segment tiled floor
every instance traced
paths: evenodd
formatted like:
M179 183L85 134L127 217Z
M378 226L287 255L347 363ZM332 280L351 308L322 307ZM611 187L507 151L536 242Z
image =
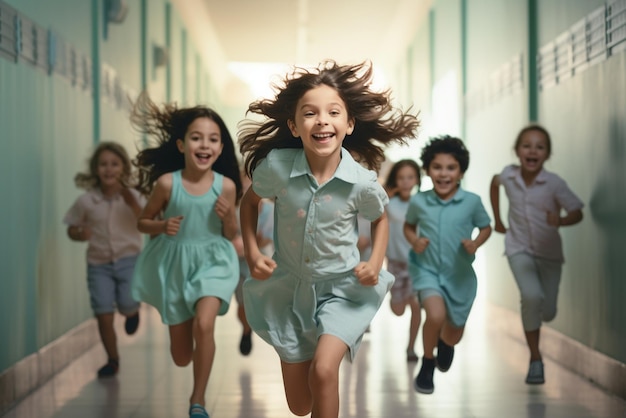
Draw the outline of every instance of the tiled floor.
M485 320L489 309L477 302L452 367L447 374L435 373L435 393L431 395L418 394L412 388L412 381L417 371L415 364L406 364L404 355L408 317L394 318L386 304L381 309L363 343L354 365L344 361L341 372L341 418L473 417L537 418L550 417L626 417L626 401L612 395L546 359L547 384L540 386L526 386L523 381L527 364L527 351L519 341L493 331ZM145 308L139 333L132 337L121 337L122 364L119 376L108 380L95 379L95 371L105 360L100 346L91 349L48 383L3 416L7 418L83 418L184 418L188 407L187 401L191 387L191 368L176 368L171 361L168 352L168 335L157 314L149 308ZM250 357L239 356L238 347L240 329L233 308L228 315L218 320L217 331L218 351L207 394L207 408L213 418L292 418L285 403L278 359L271 348L256 338Z

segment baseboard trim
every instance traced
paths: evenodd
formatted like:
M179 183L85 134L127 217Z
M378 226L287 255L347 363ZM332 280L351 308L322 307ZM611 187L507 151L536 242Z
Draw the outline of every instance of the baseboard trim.
M626 364L601 353L557 331L549 326L544 325L541 329L541 347L542 355L549 358L621 398L626 399ZM496 324L501 331L518 340L523 344L526 343L520 330L521 324L519 314L511 310L493 304L489 307L495 311L491 318L497 318Z
M36 352L24 358L11 367L0 374L0 416L20 400L47 381L90 348L99 342L99 337L96 320L92 318L83 322Z

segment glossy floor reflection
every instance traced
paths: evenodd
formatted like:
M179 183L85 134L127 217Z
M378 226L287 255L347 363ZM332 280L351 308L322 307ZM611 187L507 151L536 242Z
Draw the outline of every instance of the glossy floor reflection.
M400 318L393 316L386 303L372 324L354 364L344 361L341 373L341 418L472 417L541 418L546 417L626 417L626 401L608 393L546 359L546 385L529 387L523 383L527 365L527 351L519 341L493 331L487 323L488 309L478 302L469 320L464 339L458 347L452 368L447 374L435 373L435 394L420 395L411 388L417 365L405 362L405 346L408 314ZM7 418L76 418L81 417L114 418L185 418L191 386L191 368L175 368L169 357L167 331L154 311L145 307L139 332L133 337L121 337L121 367L119 375L113 379L97 380L96 369L106 360L99 345L86 353L50 381L3 416ZM252 355L243 358L238 351L240 328L232 308L228 315L219 319L217 327L218 351L207 394L207 408L213 418L279 418L292 417L285 403L278 359L271 348L255 337ZM122 335L122 322L119 318L118 323Z

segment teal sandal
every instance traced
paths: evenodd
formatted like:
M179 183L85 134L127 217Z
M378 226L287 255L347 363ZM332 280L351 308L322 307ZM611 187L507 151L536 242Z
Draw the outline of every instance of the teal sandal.
M194 404L190 406L189 413L189 417L192 418L210 418L209 415L203 405L198 404Z

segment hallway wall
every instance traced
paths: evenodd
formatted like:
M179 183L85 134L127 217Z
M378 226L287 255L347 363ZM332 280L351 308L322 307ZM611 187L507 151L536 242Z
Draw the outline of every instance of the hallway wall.
M464 186L480 194L487 208L490 177L515 160L512 146L517 131L534 117L552 133L554 154L546 166L561 175L586 204L583 223L562 230L566 257L559 303L560 313L551 327L585 345L624 363L626 359L626 312L620 306L626 293L626 237L626 117L626 53L616 48L612 56L538 90L537 72L530 66L539 50L589 14L610 3L594 0L507 1L495 0L434 0L430 15L415 30L414 42L397 68L402 80L390 80L394 88L411 92L397 96L414 105L425 122L420 143L430 135L448 133L461 135L469 145L472 159ZM107 38L103 37L103 0L42 2L35 0L3 1L29 19L70 44L78 56L100 69L82 84L82 68L75 81L57 68L51 75L22 58L15 61L0 55L0 142L5 150L0 155L0 172L6 180L0 184L0 237L0 334L5 340L0 346L0 374L91 317L85 281L84 245L70 242L61 221L66 210L81 191L73 187L73 175L83 169L94 144L102 139L121 140L132 154L141 139L129 127L124 93L132 96L146 87L155 101L170 100L185 104L200 102L223 109L233 135L244 110L221 104L205 52L193 42L190 30L167 0L126 0L130 10L122 24L109 24ZM488 262L478 284L485 287L490 301L517 312L519 295L503 254L503 237L495 234L481 250ZM169 47L169 65L153 67L154 46Z
M92 316L85 279L86 266L85 257L86 245L69 241L62 220L64 214L81 191L73 185L73 176L84 169L95 144L101 140L116 140L123 143L132 156L143 139L132 130L128 120L129 103L127 97L133 98L145 87L156 102L170 99L180 104L203 103L219 104L208 68L201 51L186 34L188 30L174 8L165 0L127 0L128 13L122 23L109 23L105 34L103 11L105 0L43 2L35 0L12 0L2 2L4 30L11 29L16 11L24 29L33 23L39 28L38 56L39 67L29 61L31 38L26 34L23 39L24 48L17 60L10 55L15 45L5 36L0 43L0 142L5 150L0 155L0 172L5 180L0 185L1 204L0 297L0 333L4 341L0 346L0 373L62 336ZM57 62L50 75L47 64L48 29L54 35ZM168 47L170 59L166 66L153 67L154 46ZM33 371L34 379L50 370L51 365L41 365ZM100 71L93 75L92 64Z
M480 194L490 214L489 187L491 177L506 165L518 161L512 148L518 130L533 120L545 126L552 135L553 153L545 168L561 175L585 203L583 223L561 229L566 260L563 271L558 316L549 326L567 336L622 363L626 362L626 311L619 307L626 295L625 220L620 214L626 213L626 119L622 110L626 108L626 55L623 51L626 41L589 63L565 73L562 61L557 75L546 66L547 59L553 65L554 57L546 53L546 45L572 35L579 26L590 28L599 9L602 16L619 13L625 20L624 2L552 0L548 1L506 2L498 0L440 0L433 3L430 18L422 24L429 27L431 56L430 71L414 71L414 102L423 102L423 97L432 97L428 108L419 107L425 119L424 135L437 135L445 133L461 135L468 144L472 159L464 181L465 188ZM519 294L505 258L503 235L495 233L481 250L487 262L478 286L485 286L489 301L514 311L519 312ZM535 72L529 60L537 54L544 56L546 60ZM419 28L415 45L423 46L423 28ZM501 207L505 215L508 207L505 199Z

